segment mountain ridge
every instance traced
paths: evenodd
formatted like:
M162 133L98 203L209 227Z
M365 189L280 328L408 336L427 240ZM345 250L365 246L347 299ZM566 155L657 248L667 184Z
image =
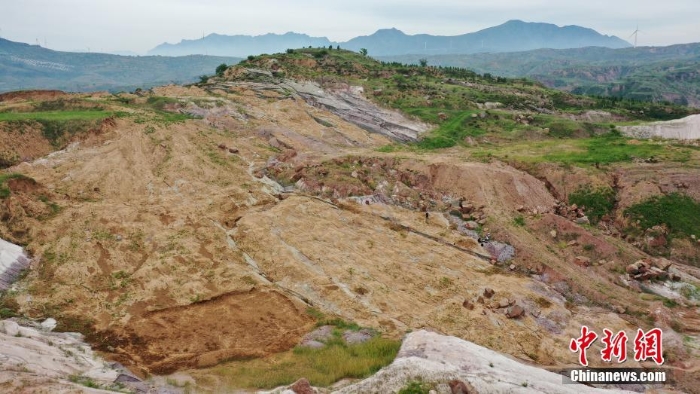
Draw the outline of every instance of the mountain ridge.
M210 74L221 63L232 64L238 62L239 58L203 56L198 55L176 58L153 56L124 56L100 53L65 52L51 50L40 46L0 39L0 73L3 77L0 81L0 92L24 89L56 89L72 91L88 91L107 90L116 91L150 87L170 83L187 83L196 81L201 74Z
M372 56L385 56L407 54L465 54L485 52L510 52L520 50L547 48L561 49L594 46L617 48L630 47L629 43L615 36L603 35L589 28L572 25L560 27L552 23L529 22L510 20L500 25L465 34L450 36L423 34L409 35L396 28L383 28L370 35L358 36L344 42L332 41L325 37L312 37L305 34L290 32L283 34L270 33L257 36L211 34L201 39L189 40L184 39L177 44L164 43L147 52L152 55L175 56L189 54L211 54L242 57L266 53L281 52L288 48L331 46L337 46L356 51L365 47Z

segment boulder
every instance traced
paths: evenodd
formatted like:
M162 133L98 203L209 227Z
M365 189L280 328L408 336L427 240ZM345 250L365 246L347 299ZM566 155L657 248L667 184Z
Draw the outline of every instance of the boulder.
M509 302L508 298L501 298L498 303L498 307L501 308L505 308L509 306L510 304L510 300Z
M575 222L576 223L580 225L590 225L590 221L588 217L584 215L576 219Z
M516 304L508 308L506 312L506 316L509 318L513 319L518 318L524 315L525 311L523 307L519 305Z
M460 380L453 380L448 383L452 394L476 394L478 393L474 387L469 384L464 382Z
M465 223L465 227L469 230L474 230L478 229L479 225L477 222L473 221L468 221Z
M669 260L661 257L662 258L657 258L652 261L652 266L656 267L664 271L667 271L672 264L672 261Z
M557 232L556 230L552 230L550 231L550 235L552 238L556 238L557 236Z
M474 305L471 301L467 300L465 300L462 304L463 307L469 310L473 310L474 309ZM483 302L483 297L482 300Z
M495 291L493 289L489 288L485 288L483 292L484 297L488 299L490 299L495 293Z
M5 320L1 322L0 323L2 325L0 328L2 328L5 333L6 334L10 336L14 336L18 335L19 331L19 326L16 322L9 320Z
M57 324L57 322L56 320L52 318L48 318L41 323L41 326L44 330L51 331L56 328Z
M309 381L305 378L301 378L294 383L289 387L295 394L316 394L316 390L310 385Z

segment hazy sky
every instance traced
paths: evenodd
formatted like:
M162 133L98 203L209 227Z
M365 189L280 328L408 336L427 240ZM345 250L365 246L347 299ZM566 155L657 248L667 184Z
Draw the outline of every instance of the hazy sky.
M163 42L177 43L182 39L201 38L202 34L249 34L282 33L293 31L316 36L325 36L335 41L344 41L357 35L368 35L380 28L395 27L409 34L457 35L475 31L516 19L532 22L546 22L560 25L578 25L592 28L603 34L614 35L632 42L630 35L639 24L638 45L665 45L700 41L700 0L589 0L581 1L559 0L445 0L441 1L411 0L359 0L345 1L323 0L252 0L248 1L210 0L0 0L0 37L21 42L46 44L49 48L59 50L128 51L143 53Z

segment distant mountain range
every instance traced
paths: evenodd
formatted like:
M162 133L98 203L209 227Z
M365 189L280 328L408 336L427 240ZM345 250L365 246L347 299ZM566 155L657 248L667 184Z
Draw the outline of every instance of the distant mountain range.
M127 91L171 83L187 83L196 81L200 75L213 73L220 63L235 64L239 62L239 58L203 56L189 56L176 58L153 56L136 57L94 53L59 52L32 45L0 39L0 92L25 89L57 89L69 91L96 91L103 90L116 91L123 90Z
M700 43L658 47L645 47L614 49L606 48L584 48L557 50L543 49L514 53L427 56L415 55L380 57L380 60L417 64L421 58L427 59L430 65L468 68L479 73L489 73L495 76L516 77L528 77L539 81L550 87L577 93L626 98L649 101L667 101L679 104L700 107Z
M356 51L365 48L372 57L417 54L429 55L450 54L469 54L489 52L505 52L524 51L543 48L557 49L591 47L624 48L632 46L627 42L615 36L603 35L591 29L577 26L568 26L560 27L553 24L541 23L530 23L517 20L513 20L500 25L475 32L456 36L435 36L426 34L408 35L396 29L382 29L369 36L356 37L346 42L334 42L324 37L311 37L307 35L292 32L281 35L269 34L258 36L235 35L231 36L214 34L195 40L184 40L177 44L164 43L149 51L149 55L178 56L197 54L243 57L265 53L283 52L288 48L335 46Z

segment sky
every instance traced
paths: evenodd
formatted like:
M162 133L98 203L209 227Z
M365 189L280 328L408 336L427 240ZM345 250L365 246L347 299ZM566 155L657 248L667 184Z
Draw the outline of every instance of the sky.
M255 0L251 1L211 0L0 0L0 38L40 45L56 50L106 52L129 51L142 54L163 42L176 43L184 39L194 39L213 33L232 35L237 34L257 35L269 33L285 33L291 31L326 37L333 41L345 41L355 36L369 35L381 28L396 28L408 34L459 35L501 24L511 19L588 27L606 35L615 35L633 43L632 33L638 28L638 46L659 46L700 41L700 0L589 0L583 1L561 0L433 0L358 0L346 1L324 0Z

